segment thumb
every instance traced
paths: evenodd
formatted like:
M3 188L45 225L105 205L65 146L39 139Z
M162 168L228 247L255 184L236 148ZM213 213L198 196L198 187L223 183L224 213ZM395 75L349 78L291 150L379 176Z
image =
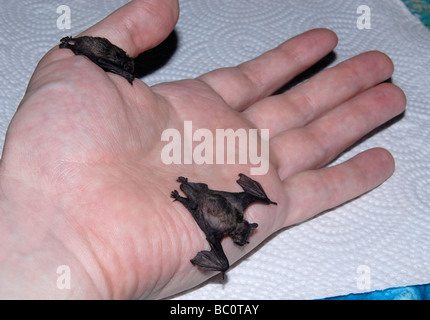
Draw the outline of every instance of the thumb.
M164 40L172 31L177 21L179 14L179 5L177 0L134 0L114 12L98 23L83 32L80 36L85 35L102 37L106 38L114 44L126 51L129 56L134 57L140 53L156 46Z

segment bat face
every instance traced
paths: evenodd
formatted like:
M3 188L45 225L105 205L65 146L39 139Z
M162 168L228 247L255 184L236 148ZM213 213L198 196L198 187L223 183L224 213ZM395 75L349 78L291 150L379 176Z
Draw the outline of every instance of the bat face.
M211 251L201 251L191 260L191 264L199 266L202 270L215 271L220 271L224 274L229 269L229 263L221 244L223 237L228 235L232 237L235 244L242 246L248 243L248 239L252 231L256 229L258 225L255 223L250 223L244 219L243 215L245 210L251 203L258 202L265 204L277 204L269 199L258 182L240 173L240 178L237 182L245 191L237 193L213 190L209 189L207 184L201 183L190 183L187 178L180 177L176 180L181 183L180 188L188 197L182 197L176 190L171 193L171 197L180 202L188 209L199 226L205 234L208 241L211 247Z
M109 40L99 37L82 36L77 38L65 37L60 40L59 48L67 48L73 51L77 55L84 55L104 70L110 72L120 75L128 80L131 84L134 79L134 60L127 56L125 51L111 43Z
M202 198L202 194L207 194L209 191L208 185L203 183L189 183L187 178L181 177L179 177L176 181L181 182L180 189L186 194L190 200L194 201L198 201L199 198Z

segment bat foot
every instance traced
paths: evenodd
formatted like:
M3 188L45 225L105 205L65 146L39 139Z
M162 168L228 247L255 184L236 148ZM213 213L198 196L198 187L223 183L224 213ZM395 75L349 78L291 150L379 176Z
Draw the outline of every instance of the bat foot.
M180 196L177 190L175 190L171 192L171 198L175 199L173 200L176 201L180 198Z

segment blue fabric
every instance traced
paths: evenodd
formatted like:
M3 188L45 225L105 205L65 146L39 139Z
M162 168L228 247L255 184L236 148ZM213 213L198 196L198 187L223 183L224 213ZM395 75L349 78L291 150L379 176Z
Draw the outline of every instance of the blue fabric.
M428 27L430 28L430 0L402 0L411 12L419 17L422 22Z
M430 300L430 283L425 285L409 286L406 287L392 288L380 291L375 291L366 293L358 294L351 294L343 296L339 296L325 299L326 300Z

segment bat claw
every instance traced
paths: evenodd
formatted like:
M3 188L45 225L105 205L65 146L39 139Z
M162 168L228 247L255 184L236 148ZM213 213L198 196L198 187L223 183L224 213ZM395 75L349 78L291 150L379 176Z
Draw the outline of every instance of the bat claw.
M173 200L176 201L177 201L180 196L177 190L175 190L171 192L171 198L175 199Z

